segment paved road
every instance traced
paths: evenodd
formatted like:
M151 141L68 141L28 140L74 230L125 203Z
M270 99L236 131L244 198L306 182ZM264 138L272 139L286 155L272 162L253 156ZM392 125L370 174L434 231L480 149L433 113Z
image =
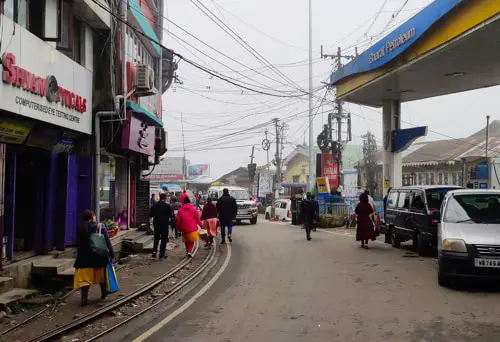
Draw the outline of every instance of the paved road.
M209 341L237 342L242 341L272 342L313 341L447 341L500 341L500 292L490 291L453 290L440 288L436 280L436 261L431 258L421 258L406 250L396 250L381 243L374 243L369 250L360 249L351 235L345 235L341 232L313 232L313 241L307 242L302 230L279 223L260 223L256 226L239 226L235 228L231 262L225 272L204 297L154 335L148 341L204 342Z

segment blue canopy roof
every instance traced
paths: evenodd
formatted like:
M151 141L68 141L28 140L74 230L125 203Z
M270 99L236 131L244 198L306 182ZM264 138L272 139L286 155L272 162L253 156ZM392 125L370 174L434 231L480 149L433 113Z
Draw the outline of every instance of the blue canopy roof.
M138 104L134 102L130 101L127 101L126 105L128 110L132 110L133 113L138 114L144 117L140 117L143 119L152 125L152 126L163 127L163 123L157 116L143 108Z

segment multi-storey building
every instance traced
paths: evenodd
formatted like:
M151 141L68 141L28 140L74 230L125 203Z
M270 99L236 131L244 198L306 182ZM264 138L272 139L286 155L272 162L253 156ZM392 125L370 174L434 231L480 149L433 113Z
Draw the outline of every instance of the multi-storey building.
M85 209L100 209L101 219L115 219L125 213L130 225L137 224L140 201L145 192L141 174L166 151L166 137L161 119L161 94L169 87L175 66L172 52L161 47L162 31L162 1L149 0L0 0L0 53L2 64L2 81L0 85L0 236L3 236L0 261L13 262L35 254L46 253L55 249L62 250L77 243L76 230ZM99 130L95 130L96 113L107 113L100 120ZM93 148L97 139L100 148ZM92 136L100 131L98 139ZM149 188L145 196L149 199Z

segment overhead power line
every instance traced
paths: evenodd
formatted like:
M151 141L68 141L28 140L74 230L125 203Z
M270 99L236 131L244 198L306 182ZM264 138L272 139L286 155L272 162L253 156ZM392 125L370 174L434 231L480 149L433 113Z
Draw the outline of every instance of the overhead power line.
M292 80L286 75L276 68L264 57L257 51L236 32L226 24L214 13L204 5L201 1L197 0L190 0L197 8L220 28L246 50L251 54L258 60L265 65L269 65L276 75L281 77L287 82L289 82L296 87L296 89L304 93L304 94L308 94L308 92L301 88Z
M294 98L306 95L308 94L294 95L276 94L252 88L243 84L243 82L234 81L229 77L217 72L204 67L174 51L172 51L173 55L177 57L192 66L216 78L240 88L259 94L264 95L275 97L283 97ZM148 39L163 48L171 51L171 50L166 47L155 39L150 37L140 30L131 25L120 17L111 11L105 6L97 0L91 0L96 4L111 15L120 22L123 23L137 34L138 34Z

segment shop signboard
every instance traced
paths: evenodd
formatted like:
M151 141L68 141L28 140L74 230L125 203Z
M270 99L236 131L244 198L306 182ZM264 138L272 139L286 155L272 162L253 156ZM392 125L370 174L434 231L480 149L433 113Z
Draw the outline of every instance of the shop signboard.
M59 128L47 126L43 124L36 124L33 128L29 136L26 144L27 146L40 148L51 151L57 140L60 133Z
M49 126L42 124L37 124L32 129L28 137L26 144L28 146L35 147L58 153L64 153L62 152L70 153L75 146L78 133L71 131Z
M327 177L329 181L329 185L330 189L337 189L339 186L339 179L338 175L339 171L338 164L334 159L332 153L321 153L321 177Z
M14 30L2 30L0 40L8 43L1 57L2 63L2 81L0 85L0 109L9 112L87 134L92 134L92 73L82 66L56 50L48 43L41 40L27 30L16 24L6 17L2 16L2 27L14 27Z
M151 156L154 156L155 150L155 129L153 126L149 126L147 122L139 120L135 117L129 111L127 123L123 126L122 137L122 148L126 149Z
M194 165L190 165L188 169L188 175L191 176L209 176L210 174L210 165L208 164L196 164Z
M160 163L154 167L154 169L151 174L146 178L149 179L178 180L183 179L184 161L184 157L166 157L161 159Z
M27 137L33 125L32 123L10 119L1 118L0 121L0 143L19 144L23 144Z

